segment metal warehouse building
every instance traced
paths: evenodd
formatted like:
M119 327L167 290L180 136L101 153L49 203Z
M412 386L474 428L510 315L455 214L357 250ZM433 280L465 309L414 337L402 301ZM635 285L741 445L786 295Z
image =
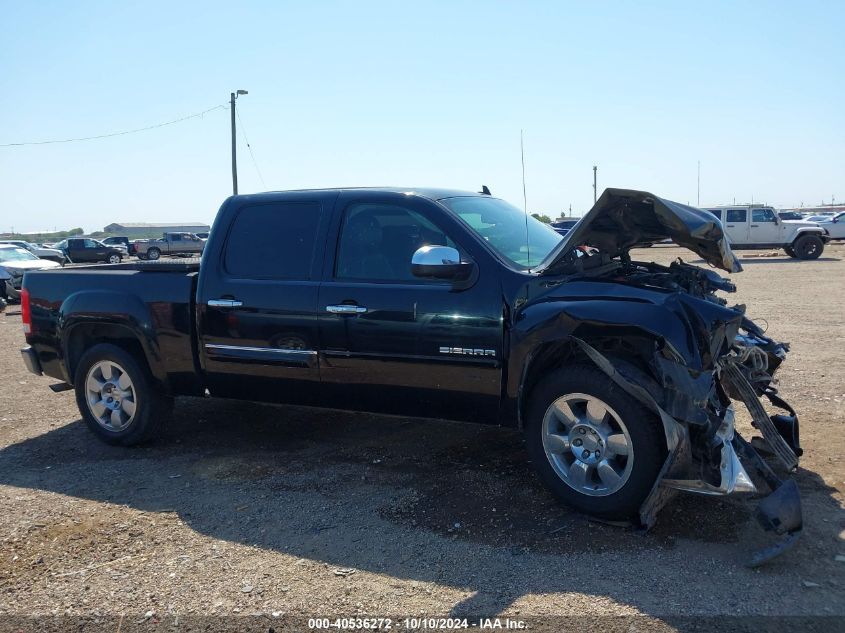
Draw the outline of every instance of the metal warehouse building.
M126 223L113 223L105 226L103 230L108 233L119 234L129 237L138 236L168 232L188 232L192 233L203 232L207 232L211 229L209 225L201 223L138 223L128 222Z

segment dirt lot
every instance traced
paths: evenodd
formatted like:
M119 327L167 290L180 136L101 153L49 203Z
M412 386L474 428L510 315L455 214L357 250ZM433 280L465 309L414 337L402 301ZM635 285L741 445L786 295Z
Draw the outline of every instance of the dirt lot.
M845 246L829 248L820 261L799 262L783 257L743 257L746 271L733 277L752 318L767 320L771 336L792 342L792 352L781 374L781 390L800 413L805 454L797 477L804 503L805 533L797 548L763 568L751 571L742 565L749 551L762 543L750 500L681 496L661 514L657 527L647 535L590 522L555 502L535 480L517 432L446 422L195 399L179 399L168 433L152 446L134 449L110 448L95 441L80 421L72 393L53 394L47 387L54 380L27 374L17 352L24 342L15 305L0 320L0 617L18 614L125 614L135 620L199 614L283 616L292 614L353 615L567 615L586 625L601 616L643 614L671 625L677 616L739 614L845 615L845 563L834 558L845 553L845 462ZM690 252L657 246L638 255L664 261Z

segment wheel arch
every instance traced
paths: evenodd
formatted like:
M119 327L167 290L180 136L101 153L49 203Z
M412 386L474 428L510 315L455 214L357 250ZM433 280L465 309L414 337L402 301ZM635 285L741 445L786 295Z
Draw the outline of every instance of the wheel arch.
M80 360L86 351L99 344L106 343L113 345L122 349L133 356L141 366L147 369L157 381L165 385L165 377L154 370L155 364L150 362L150 355L147 348L137 334L129 327L122 324L105 321L88 321L75 324L67 333L64 339L63 352L69 378L73 380Z
M814 236L819 238L824 244L825 233L823 229L818 229L811 227L804 227L797 230L795 235L789 245L790 247L794 247L798 240L806 236Z
M167 376L151 316L147 307L139 298L121 293L104 291L90 292L74 294L67 298L60 309L58 334L62 343L62 354L65 368L69 380L73 381L78 362L86 350L100 343L109 343L120 347L133 355L141 365L148 369L155 380L168 390ZM114 305L120 305L121 313L115 313Z
M542 377L550 370L565 363L583 361L597 366L608 374L607 366L603 367L596 362L596 354L605 359L612 367L641 382L654 399L658 399L661 388L649 369L649 359L658 342L649 332L642 332L640 337L621 338L612 336L581 339L571 335L539 344L528 355L524 368L518 396L518 426L523 429L526 406L532 391ZM595 352L592 356L588 350Z

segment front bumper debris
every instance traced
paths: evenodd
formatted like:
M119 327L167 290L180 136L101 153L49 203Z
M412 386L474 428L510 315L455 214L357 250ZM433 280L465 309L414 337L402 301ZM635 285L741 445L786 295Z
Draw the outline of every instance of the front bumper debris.
M583 340L573 338L590 359L616 383L659 415L664 425L668 455L652 489L639 510L639 524L647 530L653 526L661 509L680 491L711 495L726 495L736 493L757 493L758 487L745 468L752 468L772 492L761 500L756 512L756 519L764 530L781 538L776 543L753 554L746 564L752 567L759 566L791 548L799 538L802 528L801 501L795 481L781 479L760 454L775 455L779 463L788 473L796 470L801 450L799 443L798 418L794 411L769 384L759 390L773 405L787 411L789 415L768 416L757 393L743 371L743 358L736 356L724 357L719 364L720 382L733 399L743 402L752 417L754 426L761 431L763 437L759 446L748 442L735 430L733 405L727 406L720 424L712 439L718 455L718 483L706 481L694 467L689 425L669 414L645 389L617 371L609 359Z
M774 405L786 411L788 415L768 415L758 395L735 360L728 358L721 364L721 379L731 396L744 404L752 418L754 427L760 431L764 438L754 438L754 443L747 442L734 428L734 410L730 405L714 438L720 442L719 485L702 480L678 477L689 473L689 455L683 456L683 451L689 451L689 442L681 442L667 460L657 488L711 495L726 495L738 492L754 493L758 490L742 463L753 469L771 491L758 505L755 517L761 528L779 538L773 544L753 553L747 563L751 567L757 567L790 549L799 539L803 525L801 502L797 485L793 480L780 478L764 459L762 455L773 456L779 466L789 473L795 472L801 453L798 417L793 409L768 386L762 394ZM652 509L646 516L653 521L657 511Z

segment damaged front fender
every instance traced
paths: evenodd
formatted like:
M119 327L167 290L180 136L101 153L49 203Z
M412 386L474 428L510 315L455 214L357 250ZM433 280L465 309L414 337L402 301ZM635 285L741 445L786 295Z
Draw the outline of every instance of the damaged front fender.
M720 422L712 436L698 430L696 442L707 442L714 451L693 450L689 429L689 422L670 415L648 390L627 377L606 357L586 341L573 337L574 341L589 359L613 381L656 413L663 423L668 455L652 490L640 508L639 517L641 525L647 529L654 525L658 513L678 491L715 495L757 492L757 487L743 465L742 458L755 469L772 491L758 506L756 518L763 529L783 537L773 545L753 554L749 566L758 566L792 547L799 537L802 527L800 496L794 482L781 480L752 446L735 431L733 405L727 405L721 415ZM720 361L719 372L709 374L712 383L720 376L733 394L738 396L751 414L755 425L763 434L763 438L783 465L790 471L796 467L798 455L784 435L784 431L793 432L797 448L797 418L785 402L775 395L773 401L789 410L793 416L768 416L752 386L743 373L740 355L732 355ZM696 476L696 457L718 454L718 483ZM778 417L794 420L794 424L781 424L780 429L774 419ZM681 371L669 375L684 375Z

